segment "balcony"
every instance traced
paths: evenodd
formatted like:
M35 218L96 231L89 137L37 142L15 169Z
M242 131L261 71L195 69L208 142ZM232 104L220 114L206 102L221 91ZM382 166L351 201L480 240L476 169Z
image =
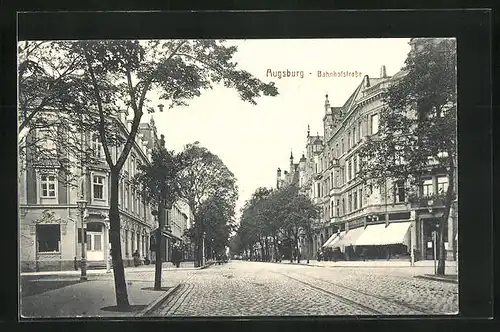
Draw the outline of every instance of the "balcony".
M423 196L411 196L407 199L413 209L418 209L437 208L444 207L445 205L445 195L443 194L433 194L435 195Z

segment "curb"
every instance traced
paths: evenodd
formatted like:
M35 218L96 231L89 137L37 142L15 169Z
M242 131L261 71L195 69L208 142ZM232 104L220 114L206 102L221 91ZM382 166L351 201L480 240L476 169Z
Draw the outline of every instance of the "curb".
M160 296L154 301L151 303L145 308L138 313L133 316L137 317L141 317L146 315L155 310L164 302L174 293L180 288L181 284L178 284L171 289L167 291L166 291L164 295Z
M458 284L458 280L445 278L440 277L436 276L416 275L418 276L414 276L414 278L431 280L443 282L449 283Z
M209 263L208 263L203 266L196 268L194 269L199 270L205 269L214 264L215 264L215 262L211 262Z

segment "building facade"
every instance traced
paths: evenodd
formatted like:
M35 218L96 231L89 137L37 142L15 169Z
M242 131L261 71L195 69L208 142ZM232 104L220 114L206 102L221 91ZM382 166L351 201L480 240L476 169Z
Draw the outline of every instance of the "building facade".
M19 222L21 271L68 270L79 268L81 256L81 215L76 202L83 197L87 203L83 215L85 234L87 263L89 267L104 267L110 259L109 222L110 175L98 133L82 133L79 144L91 149L92 158L84 161L78 161L75 155L56 147L56 158L67 158L73 161L76 166L70 171L80 179L77 184L73 182L58 168L58 164L39 160L27 150L26 157L19 161ZM152 150L158 142L156 129L153 118L149 123L141 123L135 141L128 157L120 173L118 200L121 223L121 247L125 266L131 266L133 262L132 254L137 251L142 258L151 258L150 238L153 230L159 226L152 213L155 207L142 198L140 188L132 181L141 166L150 162ZM180 237L187 225L185 219L175 209L173 221L172 233L167 233L168 237ZM116 113L116 118L124 138L128 134L131 124L126 111ZM114 162L124 146L109 148ZM29 135L40 138L41 133L35 130ZM52 145L48 139L44 144Z
M283 179L279 168L277 184L289 183L292 170L297 173L301 193L309 196L320 209L320 217L313 225L314 235L307 253L329 250L337 250L331 255L348 259L354 259L362 257L385 258L410 255L412 248L416 259L433 259L433 232L444 210L444 200L430 199L446 191L448 183L447 176L431 170L418 191L419 199L417 204L408 202L408 184L388 180L381 186L363 184L358 177L360 165L359 150L369 136L377 135L380 115L384 108L382 94L390 84L394 83L406 73L400 71L391 77L386 74L386 68L382 65L379 77L373 78L366 76L344 104L339 107L331 107L327 94L324 105L325 113L323 119L324 135L311 136L308 128L306 145L307 155L302 157L296 167L291 159L291 171ZM447 260L456 260L457 232L457 205L455 200L451 210L444 238Z

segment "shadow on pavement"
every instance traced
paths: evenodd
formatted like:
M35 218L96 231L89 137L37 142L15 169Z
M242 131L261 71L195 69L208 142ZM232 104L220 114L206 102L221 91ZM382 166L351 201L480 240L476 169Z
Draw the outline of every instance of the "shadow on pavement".
M21 278L21 296L26 297L34 295L39 294L52 290L57 289L76 284L82 282L79 280L59 280L61 279L54 280L46 279L36 280L25 278Z

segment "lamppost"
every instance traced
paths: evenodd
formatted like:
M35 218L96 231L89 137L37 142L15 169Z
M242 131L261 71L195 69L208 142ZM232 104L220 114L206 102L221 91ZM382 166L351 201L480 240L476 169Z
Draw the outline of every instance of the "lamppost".
M435 229L432 233L433 245L433 252L434 270L434 274L437 274L436 260L437 252L436 244L437 242L437 232L439 228L439 224L436 225L436 231ZM430 214L432 214L434 201L431 199L430 198L427 202L427 209Z
M87 268L86 263L86 242L84 224L84 212L87 205L87 201L83 199L83 194L77 202L77 205L80 213L81 225L81 275L80 280L82 281L86 281L87 279L86 268Z
M106 218L104 220L107 228L108 236L108 256L106 262L106 273L110 273L111 271L111 263L112 259L111 252L111 244L109 240L109 233L110 229L109 224L109 218L107 215Z

